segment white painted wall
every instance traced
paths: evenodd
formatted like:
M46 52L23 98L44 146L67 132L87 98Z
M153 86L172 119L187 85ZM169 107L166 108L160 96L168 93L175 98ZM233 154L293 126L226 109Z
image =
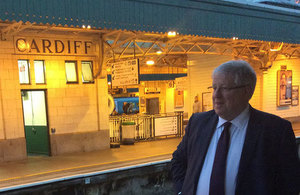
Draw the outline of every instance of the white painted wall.
M292 105L278 107L277 104L277 72L281 67L279 66L285 65L287 66L287 70L292 70L292 85L300 85L300 70L299 66L300 64L300 60L298 59L291 59L293 60L285 59L280 59L282 60L274 61L272 67L265 73L267 74L263 74L263 88L265 89L263 92L263 110L267 111L280 116L283 117L292 117L299 116L300 112L300 108L298 104L298 106L290 106Z
M188 113L190 117L192 113L192 106L194 101L194 97L198 94L199 100L202 104L202 92L212 92L212 90L208 89L212 84L211 74L216 67L225 62L234 59L230 56L214 55L188 55L188 86L187 95L188 93L187 99ZM250 103L254 108L261 109L261 94L262 72L259 67L253 66L253 67L257 74L257 83L255 91ZM201 111L202 107L201 105Z
M219 65L227 61L232 60L232 56L210 55L189 55L188 58L188 88L187 93L189 94L187 98L188 115L191 116L193 109L192 111L192 107L194 100L194 98L197 94L201 103L201 111L202 109L202 93L205 92L212 92L212 90L207 88L212 85L212 81L211 76L213 70Z
M189 94L187 90L184 90L184 107L180 108L175 108L174 105L175 105L174 100L174 94L176 89L174 88L168 88L167 86L166 91L166 112L170 112L181 111L186 112L184 113L188 112L188 104Z

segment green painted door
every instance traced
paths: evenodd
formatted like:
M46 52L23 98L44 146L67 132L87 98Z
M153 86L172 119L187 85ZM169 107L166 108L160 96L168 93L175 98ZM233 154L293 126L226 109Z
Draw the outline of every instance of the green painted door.
M50 155L49 146L49 135L47 123L45 91L41 90L42 91L26 91L22 91L23 115L24 115L25 131L26 142L27 152L28 155Z

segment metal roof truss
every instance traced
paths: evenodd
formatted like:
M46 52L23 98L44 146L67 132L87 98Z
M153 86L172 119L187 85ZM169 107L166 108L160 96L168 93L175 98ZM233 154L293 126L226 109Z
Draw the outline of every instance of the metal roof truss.
M137 31L115 30L100 29L100 30L76 28L63 27L47 25L38 25L33 23L11 22L7 23L0 23L1 40L4 40L8 37L16 35L20 33L37 33L42 36L44 33L45 37L49 33L69 35L89 35L98 36L103 44L103 49L101 52L104 57L102 65L106 65L108 63L125 59L136 58L140 58L140 65L145 65L145 62L150 58L155 61L156 66L164 66L187 67L187 54L210 54L227 55L232 56L237 59L244 59L255 63L259 63L262 69L267 69L274 60L280 55L284 55L287 59L300 58L300 44L291 44L279 42L272 42L249 40L241 40L236 37L231 39L219 38L213 38L201 36L183 35L178 34L174 37L168 37L167 33L154 33Z
M156 65L169 65L170 60L169 59L173 57L186 59L185 55L192 54L208 54L229 55L239 59L243 59L259 63L262 69L266 69L279 55L283 55L289 59L294 58L300 58L300 45L283 43L247 40L240 40L237 38L228 39L220 38L213 38L197 36L183 35L178 35L174 37L168 37L167 34L154 34L142 32L115 31L104 35L105 45L105 52L108 62L117 61L122 59L138 57L143 62L150 58L156 61ZM172 62L174 66L178 66L185 67L187 63L180 60Z

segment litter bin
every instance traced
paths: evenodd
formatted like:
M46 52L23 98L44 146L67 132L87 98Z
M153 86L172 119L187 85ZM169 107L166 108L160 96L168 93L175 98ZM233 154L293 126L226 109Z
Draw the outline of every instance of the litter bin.
M135 140L135 131L136 125L135 127L135 122L131 121L127 121L122 123L122 144L126 145L130 145L134 144Z

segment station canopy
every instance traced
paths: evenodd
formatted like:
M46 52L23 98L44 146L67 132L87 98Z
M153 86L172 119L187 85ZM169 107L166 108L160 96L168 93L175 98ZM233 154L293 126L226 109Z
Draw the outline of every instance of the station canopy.
M260 62L262 67L266 67L268 61L275 60L278 54L282 54L290 58L300 58L300 14L299 10L276 9L216 0L71 0L26 0L0 0L0 25L1 39L4 40L9 36L22 32L43 33L56 33L60 31L85 34L98 34L103 38L107 52L108 59L114 59L128 58L133 55L142 57L151 56L157 56L157 52L161 52L166 57L158 57L162 64L184 64L184 61L177 58L189 54L211 54L232 55L238 58L245 58ZM175 32L175 36L167 36L170 31Z

